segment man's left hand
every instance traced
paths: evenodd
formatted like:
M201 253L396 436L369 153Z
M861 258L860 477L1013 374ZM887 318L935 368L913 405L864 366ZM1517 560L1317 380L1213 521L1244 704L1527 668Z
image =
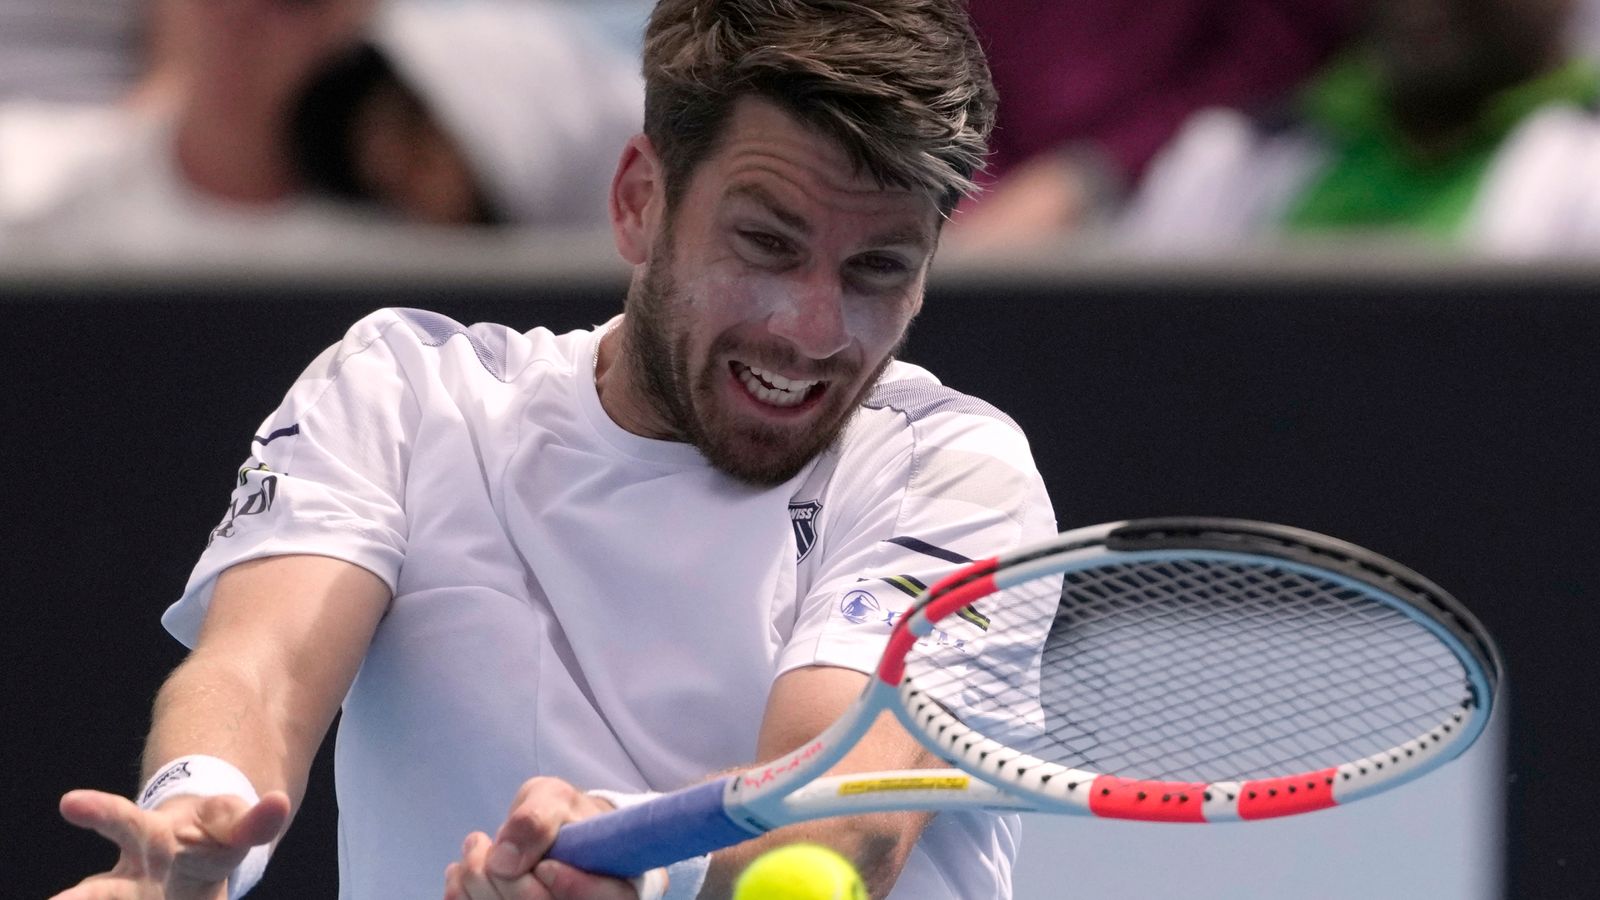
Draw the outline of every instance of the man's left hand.
M521 787L507 817L493 840L481 832L474 832L464 841L461 859L447 868L445 900L637 900L637 893L629 881L595 875L543 857L561 825L612 810L608 802L590 796L559 779L542 777L529 780Z

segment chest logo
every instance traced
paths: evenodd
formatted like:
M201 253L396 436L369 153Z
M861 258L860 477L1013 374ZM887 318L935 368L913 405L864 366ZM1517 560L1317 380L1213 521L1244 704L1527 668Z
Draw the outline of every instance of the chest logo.
M797 552L796 563L803 561L815 546L817 538L817 521L822 505L816 501L807 501L803 502L790 502L789 511L793 528Z

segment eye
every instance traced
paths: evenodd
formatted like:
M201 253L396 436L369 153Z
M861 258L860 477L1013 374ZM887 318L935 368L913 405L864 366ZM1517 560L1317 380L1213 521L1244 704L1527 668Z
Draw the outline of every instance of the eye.
M884 254L869 254L853 259L853 265L866 274L877 277L890 277L902 275L910 271L909 265L897 257Z
M739 230L738 235L746 244L764 255L776 257L787 256L792 253L792 245L786 239L768 232L753 230Z
M855 289L864 293L877 293L899 290L911 281L914 273L911 265L899 256L882 253L867 253L850 260L845 276Z

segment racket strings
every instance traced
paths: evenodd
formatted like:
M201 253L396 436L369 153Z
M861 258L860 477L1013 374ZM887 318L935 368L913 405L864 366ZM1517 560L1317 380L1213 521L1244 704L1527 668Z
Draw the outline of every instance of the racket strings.
M1332 710L1330 722L1309 722L1298 712L1269 716L1243 714L1233 726L1246 728L1258 738L1253 742L1236 742L1231 751L1240 762L1242 770L1261 774L1289 772L1288 760L1325 758L1332 762L1335 754L1341 762L1382 752L1397 744L1370 742L1354 745L1346 732L1329 726L1334 723L1357 724L1367 733L1384 733L1402 727L1409 739L1445 719L1442 713L1436 717L1402 714L1386 717L1374 716L1369 709L1340 714ZM1218 733L1216 729L1190 726L1170 742L1152 746L1146 755L1130 754L1118 769L1151 773L1144 777L1172 780L1189 780L1187 771L1172 764L1175 758L1195 758ZM1295 770L1315 770L1326 765L1307 764ZM1415 696L1435 698L1431 689L1417 692ZM1244 775L1229 779L1209 778L1200 780L1246 780ZM1132 739L1134 735L1121 735L1118 739ZM1085 760L1092 769L1097 761Z
M1083 683L1104 690L1117 680L1117 669L1141 668L1141 663L1153 667L1165 667L1164 678L1144 681L1145 693L1161 699L1163 703L1151 708L1140 708L1141 716L1159 716L1201 701L1219 687L1240 692L1233 695L1237 705L1255 699L1268 697L1288 688L1297 675L1288 672L1286 664L1294 650L1258 641L1237 647L1242 659L1257 653L1258 664L1248 672L1208 672L1211 661L1203 656L1175 663L1169 658L1131 657L1116 665L1108 665L1098 672L1083 671ZM1403 634L1398 639L1372 640L1363 645L1359 661L1379 667L1392 660L1402 670L1392 674L1396 678L1425 678L1439 674L1419 670L1398 652L1406 647ZM1370 670L1356 670L1346 666L1345 674L1329 682L1328 687L1357 687L1356 680L1370 678ZM1295 661L1335 664L1327 648L1315 647ZM1048 653L1072 652L1074 642L1063 640L1049 647ZM1410 624L1405 618L1393 613L1396 630ZM1064 666L1046 663L1045 672L1071 671ZM1309 696L1313 691L1304 690L1285 699ZM1128 702L1137 704L1145 698L1136 694Z
M933 646L910 661L913 680L974 731L1045 761L1135 778L1206 782L1242 780L1318 770L1388 750L1431 730L1471 702L1465 669L1452 651L1424 625L1357 587L1262 561L1145 559L1103 563L1012 586L984 603L992 627L962 650Z

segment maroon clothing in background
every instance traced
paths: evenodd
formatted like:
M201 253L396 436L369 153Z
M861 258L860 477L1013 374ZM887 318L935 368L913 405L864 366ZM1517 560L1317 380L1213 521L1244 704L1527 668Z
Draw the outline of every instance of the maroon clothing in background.
M971 16L987 50L1001 102L987 181L994 180L1038 152L1075 145L1099 151L1119 176L1131 183L1190 113L1207 106L1247 104L1278 95L1302 81L1354 33L1360 0L970 0Z

